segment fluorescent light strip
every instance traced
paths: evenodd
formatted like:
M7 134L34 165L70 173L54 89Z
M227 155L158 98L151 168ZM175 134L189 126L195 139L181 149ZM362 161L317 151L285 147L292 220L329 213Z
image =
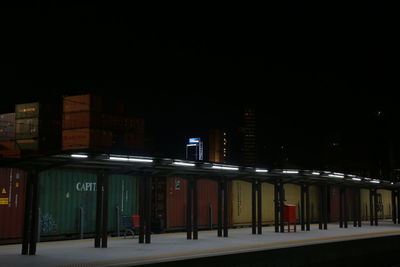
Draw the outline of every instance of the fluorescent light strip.
M320 175L320 172L312 172L312 175L318 175L316 176Z
M152 159L136 158L132 158L116 157L109 157L109 160L118 161L135 162L141 162L150 163L154 161Z
M292 170L283 170L282 173L289 174L298 174L299 172L300 171Z
M172 163L173 165L182 166L194 167L195 165L196 164L192 163L183 162L176 161Z
M257 169L256 167L255 172L262 173L266 173L269 171L266 169Z
M378 180L371 180L370 183L376 183L377 184L381 182Z
M357 181L361 181L363 179L354 177L353 176L352 180Z
M327 176L331 177L336 178L344 178L344 176L343 175L330 174Z
M228 170L232 170L237 171L240 169L237 167L221 166L219 165L213 165L212 167L213 169Z
M71 157L76 158L88 158L88 156L87 155L77 154L71 154Z

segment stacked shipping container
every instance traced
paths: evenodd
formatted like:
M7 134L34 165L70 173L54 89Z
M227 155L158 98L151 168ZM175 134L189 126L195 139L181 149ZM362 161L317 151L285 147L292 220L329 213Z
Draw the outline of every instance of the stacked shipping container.
M143 148L144 144L144 124L143 119L128 118L119 114L122 107L116 101L106 100L98 96L87 94L86 95L70 96L63 97L62 150L79 150L83 149L100 150L107 150L130 149Z
M17 104L15 110L15 124L16 128L15 132L16 148L22 150L29 150L54 151L59 149L61 140L60 137L61 122L60 111L61 111L59 103L57 101L49 103L40 103L38 102L22 104Z

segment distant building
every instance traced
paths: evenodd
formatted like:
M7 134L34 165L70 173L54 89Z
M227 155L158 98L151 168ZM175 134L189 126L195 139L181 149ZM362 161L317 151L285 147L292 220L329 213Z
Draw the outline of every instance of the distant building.
M251 107L245 107L243 115L243 143L242 147L243 159L243 164L247 166L255 166L256 164L257 153L256 148L256 118L255 109Z
M226 131L224 131L220 129L212 129L210 130L209 141L209 161L221 163L227 163L228 159L228 139Z

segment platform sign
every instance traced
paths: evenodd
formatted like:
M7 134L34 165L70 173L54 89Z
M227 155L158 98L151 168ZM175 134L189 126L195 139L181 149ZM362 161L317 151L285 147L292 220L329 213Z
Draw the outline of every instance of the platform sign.
M203 160L203 143L199 137L195 137L197 138L189 138L189 142L186 146L186 159L189 160Z
M201 142L200 139L201 138L189 138L189 144L196 144Z

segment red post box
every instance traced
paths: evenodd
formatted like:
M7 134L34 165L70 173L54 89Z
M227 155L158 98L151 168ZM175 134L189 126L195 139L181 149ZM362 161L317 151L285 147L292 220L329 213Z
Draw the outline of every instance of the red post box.
M290 223L294 223L294 230L296 233L296 205L286 204L284 206L284 221L288 223L288 230L290 233Z

